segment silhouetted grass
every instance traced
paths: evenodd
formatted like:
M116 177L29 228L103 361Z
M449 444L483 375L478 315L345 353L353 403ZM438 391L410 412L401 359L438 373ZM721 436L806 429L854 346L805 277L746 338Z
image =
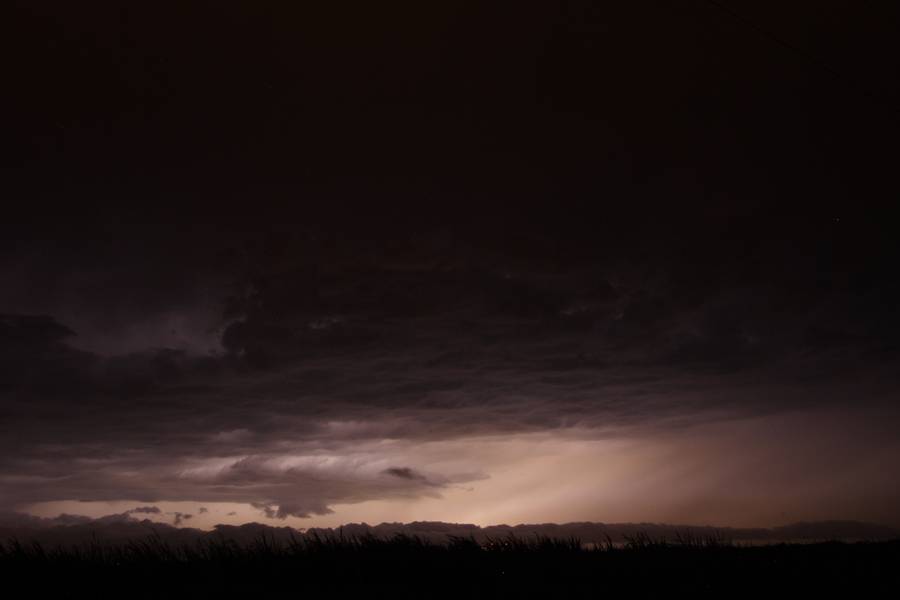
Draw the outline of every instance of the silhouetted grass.
M247 546L223 539L206 540L193 545L171 545L158 536L120 545L106 545L95 541L75 547L53 548L12 540L0 546L0 574L8 590L21 585L17 598L332 598L336 597L385 598L590 598L626 595L630 597L715 596L743 597L790 594L799 597L839 593L849 597L874 596L892 597L900 587L900 541L846 544L838 542L800 545L740 546L718 538L682 537L669 541L638 536L619 546L611 542L587 549L577 540L540 537L491 539L482 545L469 538L451 537L444 546L403 535L386 540L374 537L326 538L313 535L296 537L284 544L263 536Z

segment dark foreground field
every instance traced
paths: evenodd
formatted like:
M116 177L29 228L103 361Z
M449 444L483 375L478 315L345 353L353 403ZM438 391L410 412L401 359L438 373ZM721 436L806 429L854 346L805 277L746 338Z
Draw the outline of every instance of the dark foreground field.
M116 546L92 544L53 550L11 540L0 549L0 570L5 590L17 589L16 598L429 598L518 598L683 597L767 597L772 595L805 598L837 593L850 597L895 597L900 589L900 542L788 544L747 547L710 540L684 539L668 543L639 538L621 546L584 549L577 540L527 539L507 538L482 545L457 537L447 545L429 544L413 537L399 536L389 540L369 538L340 539L304 538L285 544L263 540L244 546L223 540L208 541L191 546L172 546L157 538Z

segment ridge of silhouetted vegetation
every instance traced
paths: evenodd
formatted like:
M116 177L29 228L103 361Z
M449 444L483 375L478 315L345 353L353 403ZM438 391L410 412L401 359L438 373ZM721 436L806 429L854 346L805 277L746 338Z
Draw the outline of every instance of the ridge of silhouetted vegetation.
M590 597L624 593L641 596L725 594L746 597L775 592L808 595L813 593L886 594L895 591L900 583L900 541L742 546L721 538L684 535L672 540L653 539L645 535L634 536L621 545L610 542L587 547L580 540L536 536L528 538L502 537L480 543L468 537L451 537L446 544L435 544L414 536L400 535L387 539L370 536L294 536L286 543L265 535L246 545L222 538L201 540L195 544L172 544L157 536L114 546L96 542L53 548L12 540L0 545L0 574L8 586L24 586L30 597L157 598L317 597L443 598Z

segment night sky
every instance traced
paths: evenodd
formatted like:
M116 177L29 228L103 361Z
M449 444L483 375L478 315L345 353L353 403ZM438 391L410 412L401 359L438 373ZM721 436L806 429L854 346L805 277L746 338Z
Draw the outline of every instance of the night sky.
M731 0L518 2L90 2L14 0L1 19L3 125L0 230L0 513L102 515L144 506L149 517L198 527L254 521L305 527L357 522L433 520L482 524L590 521L766 526L822 519L857 519L900 527L900 234L889 210L897 203L900 124L900 7L892 2Z

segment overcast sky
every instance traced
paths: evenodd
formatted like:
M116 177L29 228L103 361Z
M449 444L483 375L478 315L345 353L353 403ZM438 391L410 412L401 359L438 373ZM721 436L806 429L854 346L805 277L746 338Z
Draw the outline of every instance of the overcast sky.
M4 154L0 274L0 509L53 516L62 512L98 516L141 506L161 507L147 516L197 526L255 521L304 527L355 522L438 520L484 524L588 520L767 526L814 519L860 519L900 526L900 427L898 243L888 210L895 199L898 120L897 11L866 2L727 2L736 14L704 1L647 2L357 3L336 8L257 3L180 3L176 9L107 3L22 3L2 49L12 60L6 97L10 151Z

